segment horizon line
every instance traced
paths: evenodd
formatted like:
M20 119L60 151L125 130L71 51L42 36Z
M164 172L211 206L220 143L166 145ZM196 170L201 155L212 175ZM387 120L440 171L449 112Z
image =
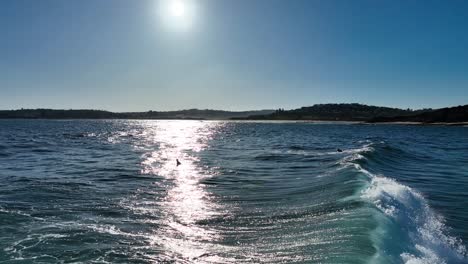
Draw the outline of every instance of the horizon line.
M155 110L151 109L143 111L115 111L103 109L93 108L48 108L44 107L28 108L23 107L14 109L0 109L0 111L10 111L33 110L47 110L70 111L80 111L87 110L98 111L102 111L116 113L131 113L158 112L172 112L183 111L198 110L213 111L236 112L241 112L264 111L274 111L280 109L287 111L298 109L305 107L312 107L318 105L341 105L339 104L350 105L354 104L375 107L381 107L397 109L405 110L409 109L413 111L423 110L428 109L436 110L437 109L449 108L467 105L468 104L462 104L439 107L433 108L435 107L410 108L386 106L380 105L376 105L360 103L319 103L315 104L286 109L281 107L271 108L256 109L242 110L230 110L210 108L184 108L176 110Z

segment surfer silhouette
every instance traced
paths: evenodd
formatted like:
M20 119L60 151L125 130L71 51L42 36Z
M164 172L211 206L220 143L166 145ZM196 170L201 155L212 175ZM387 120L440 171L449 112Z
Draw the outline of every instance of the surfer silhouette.
M177 158L176 160L176 166L182 165L181 164L181 163Z
M337 152L343 152L343 150L339 148L338 147Z

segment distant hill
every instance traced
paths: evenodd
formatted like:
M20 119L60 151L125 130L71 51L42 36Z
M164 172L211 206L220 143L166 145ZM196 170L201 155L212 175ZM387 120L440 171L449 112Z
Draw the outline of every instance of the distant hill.
M0 118L3 119L80 119L208 119L220 119L243 118L253 115L265 115L273 113L275 110L243 111L238 112L215 110L204 110L194 109L175 111L166 111L162 112L158 111L138 112L115 113L113 112L98 110L66 110L44 109L22 109L20 110L0 110Z
M98 110L70 110L36 109L6 110L0 111L0 119L12 119L16 118L27 119L186 119L209 120L307 120L334 121L361 121L373 123L390 122L399 122L446 123L468 122L468 105L433 110L429 109L416 110L374 106L352 103L354 104L320 104L287 111L283 109L235 112L218 110L207 110L193 109L174 111L124 112L120 113Z
M188 109L190 110L170 111L157 111L126 113L122 113L118 114L125 117L122 118L139 119L200 119L213 120L237 118L244 118L253 115L261 115L270 114L274 112L274 110L268 110L246 111L235 112L219 110L212 110Z
M311 120L334 121L367 121L379 117L385 117L406 116L423 113L424 112L431 111L431 109L420 110L416 110L392 108L387 107L371 106L353 103L351 104L319 104L307 107L286 111L282 109L278 109L273 113L265 115L257 115L249 116L248 119L263 120Z
M434 123L451 123L468 122L468 105L454 107L444 108L435 110L407 116L381 117L376 117L368 121L373 123L386 122L411 122Z
M48 119L78 119L82 118L89 119L96 119L117 118L118 114L106 111L96 110L64 110L42 109L23 109L19 110L0 110L0 118L7 119L11 119L15 118L22 119L37 119L41 118Z

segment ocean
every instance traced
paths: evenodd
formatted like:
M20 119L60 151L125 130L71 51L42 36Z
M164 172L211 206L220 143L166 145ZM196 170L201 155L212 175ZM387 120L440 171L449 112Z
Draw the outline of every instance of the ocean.
M434 264L468 263L466 247L468 239L468 127L341 124L334 123L280 122L83 120L0 120L0 263L383 263Z

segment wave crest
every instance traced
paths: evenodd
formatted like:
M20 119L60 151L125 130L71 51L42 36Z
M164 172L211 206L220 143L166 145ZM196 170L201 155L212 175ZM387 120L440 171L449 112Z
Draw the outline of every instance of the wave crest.
M402 151L383 142L375 143L366 142L362 147L346 151L348 155L340 160L339 164L345 167L351 166L364 175L370 183L360 193L361 198L375 206L379 213L376 217L379 226L372 235L378 252L371 262L376 263L388 262L393 263L420 264L467 263L467 251L461 240L447 234L449 230L445 225L443 217L433 211L425 197L419 192L390 178L372 173L363 167L363 164L367 164L369 159L373 159L376 155L380 156L384 153L391 156L396 152Z
M370 185L362 194L363 198L369 200L382 212L391 219L396 228L387 228L387 230L398 230L399 232L385 236L384 239L390 239L387 241L383 241L385 247L392 247L391 243L404 243L403 250L399 255L404 264L457 263L465 263L466 249L459 239L447 235L447 228L444 224L443 218L435 213L430 207L426 199L420 193L405 185L401 184L394 180L386 177L374 175L371 179ZM391 240L397 238L402 241Z

